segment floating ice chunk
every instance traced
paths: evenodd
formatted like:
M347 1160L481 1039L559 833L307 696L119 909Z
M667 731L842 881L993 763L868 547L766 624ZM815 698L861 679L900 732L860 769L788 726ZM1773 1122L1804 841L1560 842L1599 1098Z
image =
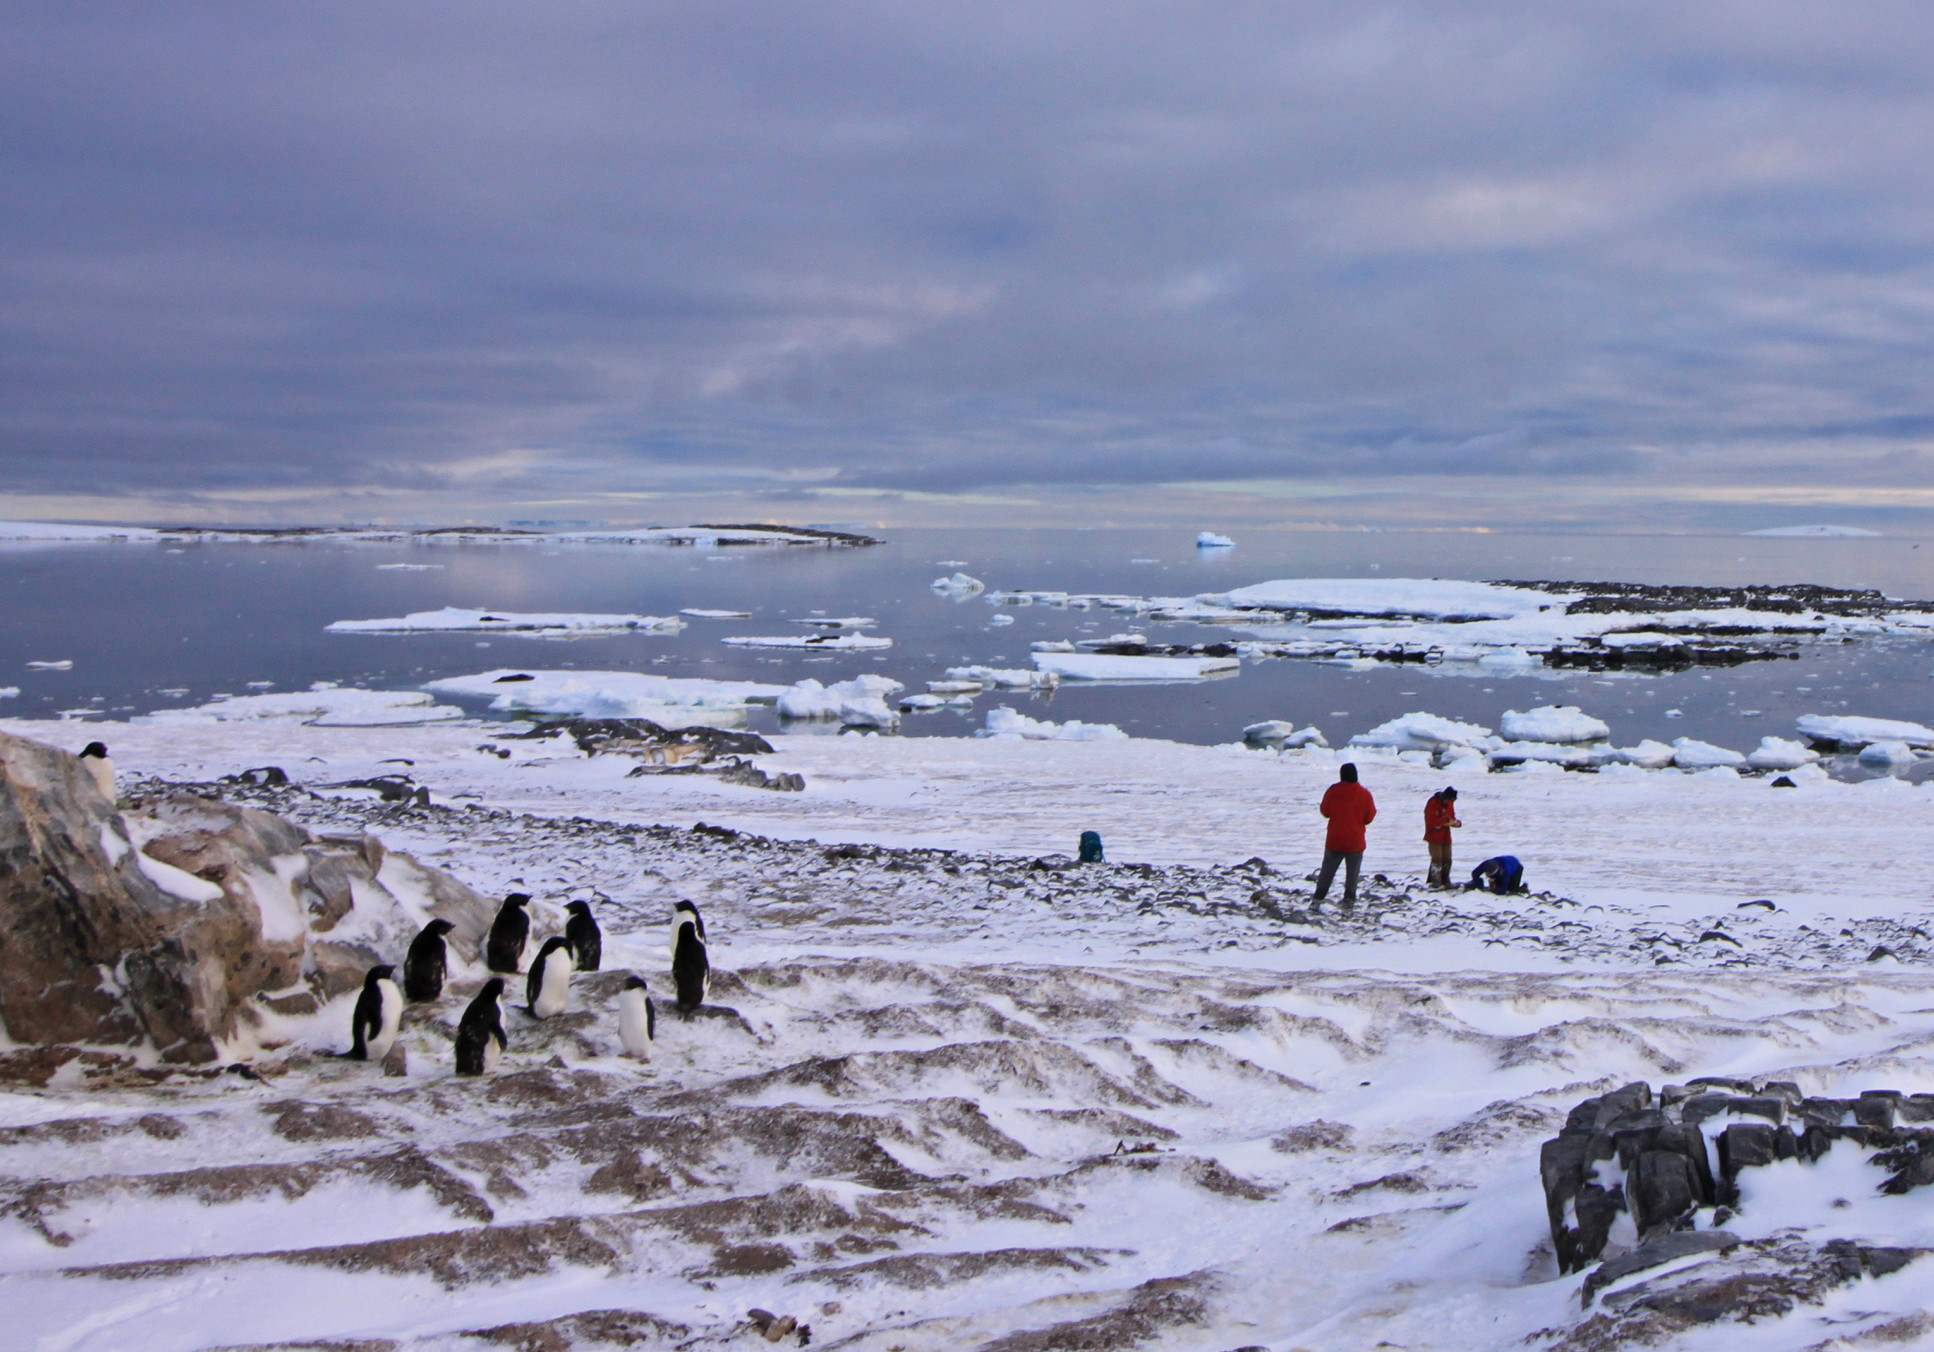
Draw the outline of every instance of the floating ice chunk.
M1071 641L1063 640L1037 640L1030 644L1031 651L1040 652L1068 653L1076 651L1075 645Z
M823 650L870 650L891 648L894 642L889 638L853 632L835 632L830 634L763 636L736 636L723 638L721 642L732 646L771 648L799 648Z
M976 665L946 669L945 675L950 681L973 681L984 687L1015 688L1021 689L1050 687L1058 683L1059 677L1048 671L1023 669L1002 669Z
M1616 649L1649 649L1667 646L1681 646L1684 642L1679 636L1652 631L1606 633L1599 637L1599 643L1604 647Z
M1743 533L1748 537L1773 538L1880 538L1880 532L1848 526L1828 524L1811 524L1763 529Z
M491 698L493 710L521 710L575 717L641 717L664 723L670 715L690 721L693 710L741 711L749 704L771 704L790 687L772 684L668 677L636 672L497 669L470 676L445 678L426 683L425 689L446 693Z
M826 687L814 679L803 680L783 692L777 699L777 712L786 719L837 719L850 726L890 727L897 723L898 715L885 704L884 696L899 692L903 687L900 682L874 675L864 675Z
M439 564L408 563L389 563L376 565L378 571L437 571L445 569L445 565Z
M1886 740L1902 741L1911 746L1934 747L1934 730L1920 724L1905 721L1853 716L1806 715L1797 719L1797 729L1819 750L1855 750L1870 743Z
M425 632L506 632L545 636L563 636L636 632L675 633L685 627L679 618L629 614L531 613L446 607L436 611L413 613L399 618L335 621L324 628L331 633L399 634Z
M1624 748L1605 748L1593 753L1593 758L1606 765L1623 764L1646 769L1659 769L1672 765L1676 754L1673 746L1653 739L1643 739L1636 746Z
M1910 764L1918 759L1914 750L1906 741L1888 739L1871 742L1860 750L1858 760L1862 765L1887 767Z
M732 610L695 608L684 608L679 613L683 616L706 619L751 619L751 612Z
M1831 781L1831 777L1823 767L1816 763L1806 763L1793 768L1785 773L1784 777L1789 779L1797 786Z
M1012 615L1004 613L996 613L989 618L989 625L996 626L1010 625L1016 622Z
M1820 753L1810 749L1800 742L1772 736L1762 737L1759 747L1747 755L1747 764L1753 768L1767 770L1790 770L1820 760Z
M1350 747L1388 747L1400 750L1431 750L1450 745L1476 746L1492 735L1492 729L1479 725L1459 722L1427 713L1417 712L1401 716L1351 738Z
M11 698L17 698L21 692L20 687L15 686L0 687L0 699Z
M1540 658L1517 647L1505 647L1484 653L1478 660L1479 665L1484 667L1505 669L1528 668L1542 664Z
M30 660L25 663L28 670L57 671L66 671L72 669L73 663L71 659L60 659L58 660Z
M1241 660L1236 657L1121 656L1089 653L1058 653L1036 652L1032 657L1039 669L1065 679L1112 681L1166 681L1199 679L1215 672L1239 670Z
M1515 740L1494 747L1489 754L1494 765L1505 765L1530 761L1546 762L1563 766L1582 766L1591 762L1593 756L1586 748L1577 745L1531 740Z
M970 708L972 704L972 696L929 694L901 695L896 702L899 708L904 711L930 711L942 708Z
M962 596L978 594L985 590L985 583L962 572L956 572L950 576L937 579L931 584L931 589L938 592Z
M1581 743L1599 741L1609 737L1610 729L1606 723L1584 714L1577 706L1541 706L1525 712L1507 711L1500 717L1499 734L1512 741L1555 743Z
M927 682L928 692L943 695L978 694L987 687L981 682L968 680L942 680Z
M1235 544L1234 540L1226 536L1209 531L1203 531L1198 534L1196 542L1198 548L1207 549L1214 549L1233 548Z
M840 617L813 617L797 618L788 621L794 624L836 630L850 630L871 627L877 623L876 618L860 616Z
M1692 738L1680 737L1673 741L1673 764L1682 769L1704 769L1718 767L1736 767L1746 763L1746 757L1740 753Z
M1326 612L1363 616L1388 615L1447 621L1502 620L1559 608L1572 597L1562 594L1481 583L1427 579L1330 579L1280 579L1198 598L1204 602L1251 610Z
M444 722L464 718L462 709L435 703L433 696L421 691L391 691L342 688L321 683L310 691L223 697L195 707L154 711L144 722L296 722L328 727L404 726Z
M1251 748L1278 750L1296 749L1307 746L1327 747L1327 742L1319 728L1309 726L1298 730L1293 722L1285 720L1269 720L1247 726L1243 730L1245 744Z
M1031 740L1059 740L1082 741L1127 740L1127 734L1113 724L1093 724L1072 720L1061 723L1033 719L1007 706L1000 706L987 712L985 728L975 732L977 737L1013 737Z

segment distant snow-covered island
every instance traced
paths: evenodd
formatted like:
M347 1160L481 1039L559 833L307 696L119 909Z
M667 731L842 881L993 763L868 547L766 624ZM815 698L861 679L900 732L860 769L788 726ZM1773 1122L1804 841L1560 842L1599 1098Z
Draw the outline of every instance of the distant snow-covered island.
M284 543L339 542L443 545L506 544L636 544L710 547L804 545L827 547L859 547L883 543L877 538L855 533L778 524L709 524L547 531L489 526L460 526L429 528L389 527L167 527L111 526L25 521L0 521L0 542L89 543Z
M1764 529L1746 532L1747 537L1774 538L1881 538L1881 532L1849 526L1828 524L1808 524Z

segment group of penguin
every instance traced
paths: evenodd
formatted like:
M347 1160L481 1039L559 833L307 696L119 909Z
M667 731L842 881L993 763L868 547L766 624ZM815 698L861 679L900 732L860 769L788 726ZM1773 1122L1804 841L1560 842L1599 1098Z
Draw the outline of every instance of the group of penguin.
M353 1013L351 1059L383 1060L398 1036L405 1002L426 1003L441 997L449 965L445 937L455 926L441 917L426 924L409 945L400 987L393 964L370 968ZM544 940L526 974L526 1010L535 1019L549 1018L564 1011L572 972L600 970L603 935L586 901L572 901L564 933ZM508 1045L503 1016L504 975L491 975L460 1018L455 1044L456 1072L461 1075L479 1075L491 1072ZM710 977L704 922L694 904L680 900L673 912L671 953L676 1009L688 1016L708 998ZM524 973L531 929L528 894L508 894L488 931L483 956L492 973ZM617 999L619 1039L627 1054L644 1060L655 1037L656 1009L641 977L629 975Z

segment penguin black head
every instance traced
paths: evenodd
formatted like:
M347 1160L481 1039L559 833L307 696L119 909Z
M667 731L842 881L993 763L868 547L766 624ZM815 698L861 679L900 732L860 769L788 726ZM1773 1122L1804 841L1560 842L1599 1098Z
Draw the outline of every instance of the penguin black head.
M108 759L108 750L104 743L95 740L86 745L78 755L84 758L90 757L104 759Z
M373 967L367 972L365 980L365 987L370 987L380 980L394 980L396 971L393 965L384 964Z
M450 932L455 928L453 922L443 918L434 918L424 928L423 933L441 936Z
M589 916L591 909L589 901L577 900L567 904L566 910L575 915Z
M637 989L642 990L647 989L645 980L635 975L631 975L626 978L622 989L627 990Z
M496 1000L501 1000L505 986L504 978L493 976L486 981L479 991L479 998L486 998Z
M520 908L527 907L532 899L528 894L513 892L505 897L503 905L507 907L515 907Z

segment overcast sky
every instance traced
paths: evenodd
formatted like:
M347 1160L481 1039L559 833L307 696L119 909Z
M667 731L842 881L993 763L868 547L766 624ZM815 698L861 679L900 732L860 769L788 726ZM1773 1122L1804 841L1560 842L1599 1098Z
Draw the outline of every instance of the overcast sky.
M1164 501L1170 484L1298 502L1356 488L1482 483L1480 498L1767 505L1768 520L1844 518L1853 508L1934 504L1932 6L1786 4L1093 4L152 4L13 4L0 50L0 458L6 505L145 514L392 516L400 509L484 519L546 505L599 520L653 519L686 499L797 519L837 517L878 489L926 504Z

